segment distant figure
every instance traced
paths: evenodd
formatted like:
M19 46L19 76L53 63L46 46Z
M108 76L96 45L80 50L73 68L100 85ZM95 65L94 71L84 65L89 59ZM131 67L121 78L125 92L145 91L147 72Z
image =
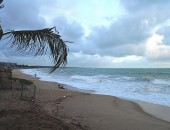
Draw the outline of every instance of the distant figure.
M37 76L35 73L35 78Z

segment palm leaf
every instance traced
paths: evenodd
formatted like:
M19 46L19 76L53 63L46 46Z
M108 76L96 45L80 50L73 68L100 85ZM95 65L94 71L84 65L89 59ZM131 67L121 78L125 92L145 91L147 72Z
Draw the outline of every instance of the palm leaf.
M61 37L54 27L52 28L48 28L40 30L31 30L13 31L13 30L9 32L3 33L3 36L7 37L5 38L10 38L11 47L16 47L16 51L18 51L22 53L34 53L36 57L37 56L41 56L45 54L49 48L50 52L50 56L54 59L53 60L54 65L51 71L52 72L57 68L60 66L64 66L67 64L67 60L68 48L64 41L59 37Z

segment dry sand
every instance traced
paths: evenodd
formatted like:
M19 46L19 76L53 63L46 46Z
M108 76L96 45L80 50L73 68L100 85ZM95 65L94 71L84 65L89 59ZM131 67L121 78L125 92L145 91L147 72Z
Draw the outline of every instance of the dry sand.
M56 129L63 125L65 130L73 129L88 130L170 130L170 123L166 121L156 118L145 112L143 110L140 106L133 102L115 97L84 93L65 89L58 89L58 84L53 82L40 81L38 78L34 78L28 75L23 74L16 70L13 70L13 77L23 78L28 79L33 81L37 88L36 91L36 99L35 103L16 102L14 98L12 103L19 103L17 106L22 116L22 113L25 117L27 122L29 122L35 118L39 119L39 121L28 123L26 128L34 129L38 128L43 129L47 128L48 129ZM3 103L3 110L13 110L9 102ZM1 117L5 112L2 111L2 102L0 105L1 109L0 113ZM28 114L28 113L24 115L24 111L29 111L33 113ZM0 118L0 126L5 119ZM30 114L33 114L34 118L32 119ZM59 125L55 125L55 122L59 122ZM11 118L9 113L8 115L8 119ZM44 122L45 127L40 123ZM41 111L36 116L37 111ZM42 114L43 120L40 120ZM39 126L35 125L39 122ZM19 125L17 124L10 124L13 125ZM33 127L29 127L30 124ZM28 104L33 104L29 106ZM27 119L26 117L31 117ZM24 128L23 126L20 128ZM8 100L9 98L5 99ZM16 114L15 113L10 114Z

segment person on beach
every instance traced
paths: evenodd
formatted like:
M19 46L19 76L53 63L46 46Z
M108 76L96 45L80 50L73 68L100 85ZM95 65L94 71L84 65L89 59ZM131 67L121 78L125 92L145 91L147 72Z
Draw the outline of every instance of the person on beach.
M35 73L35 78L37 76Z

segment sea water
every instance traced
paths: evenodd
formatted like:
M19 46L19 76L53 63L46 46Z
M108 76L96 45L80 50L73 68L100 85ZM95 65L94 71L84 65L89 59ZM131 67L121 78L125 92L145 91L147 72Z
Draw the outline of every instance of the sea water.
M50 70L50 69L46 68L40 69L25 69L21 70L22 72L33 76L36 74L41 80L58 82L61 83L70 85L79 89L88 90L93 90L97 94L110 95L128 99L144 101L153 103L158 104L165 105L170 107L170 69L133 69L99 68L72 68L66 67L68 68L60 68L51 74L49 74Z

